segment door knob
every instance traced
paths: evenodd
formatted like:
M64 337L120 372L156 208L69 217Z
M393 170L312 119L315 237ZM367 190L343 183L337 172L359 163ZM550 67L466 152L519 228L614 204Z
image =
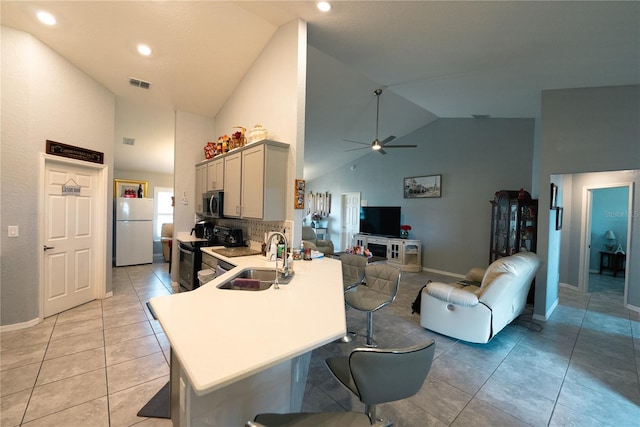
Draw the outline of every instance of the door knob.
M50 246L44 245L44 251L51 250L49 249L53 249L56 247L52 247Z

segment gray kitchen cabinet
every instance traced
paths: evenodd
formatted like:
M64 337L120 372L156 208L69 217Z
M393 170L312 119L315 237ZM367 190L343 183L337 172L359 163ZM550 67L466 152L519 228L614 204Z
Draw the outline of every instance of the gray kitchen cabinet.
M286 205L288 144L265 140L236 150L224 156L224 170L225 194L224 215L229 217L259 219L269 221L286 220Z

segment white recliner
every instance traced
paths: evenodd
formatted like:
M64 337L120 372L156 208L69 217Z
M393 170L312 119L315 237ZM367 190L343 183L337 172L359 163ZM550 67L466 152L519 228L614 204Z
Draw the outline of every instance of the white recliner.
M533 252L523 252L496 260L485 270L476 267L468 273L465 281L450 283L431 282L422 290L421 301L420 322L423 327L447 336L475 343L486 343L508 324L521 314L526 305L527 296L532 282L540 264L539 258Z

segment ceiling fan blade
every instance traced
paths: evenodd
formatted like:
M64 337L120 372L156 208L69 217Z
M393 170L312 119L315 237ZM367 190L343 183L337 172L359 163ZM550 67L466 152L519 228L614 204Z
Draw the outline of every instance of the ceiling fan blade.
M365 145L369 146L370 144L371 143L366 143L359 141L351 140L347 139L343 139L343 141L348 142L349 142Z
M361 148L356 148L344 150L346 152L355 151L360 150L367 149L370 147L359 147Z
M396 137L392 135L379 142L380 145L384 145L396 138Z
M418 146L416 145L387 145L383 147L386 148L415 148Z
M379 125L380 101L380 96L382 92L382 89L376 89L374 93L376 97L376 121L375 138L372 143L368 144L363 142L346 139L344 141L370 146L373 151L376 151L384 155L388 153L382 148L416 148L418 145L385 145L394 140L396 136L391 135L381 141L378 138ZM363 148L356 148L354 149L345 150L345 152L359 150Z

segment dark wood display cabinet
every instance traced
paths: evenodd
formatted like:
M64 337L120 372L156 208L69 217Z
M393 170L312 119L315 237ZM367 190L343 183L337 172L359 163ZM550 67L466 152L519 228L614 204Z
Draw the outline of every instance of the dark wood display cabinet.
M536 252L538 204L538 200L532 199L530 194L523 190L518 191L502 190L495 193L494 199L490 202L492 207L491 224L490 263L500 258L524 251Z

